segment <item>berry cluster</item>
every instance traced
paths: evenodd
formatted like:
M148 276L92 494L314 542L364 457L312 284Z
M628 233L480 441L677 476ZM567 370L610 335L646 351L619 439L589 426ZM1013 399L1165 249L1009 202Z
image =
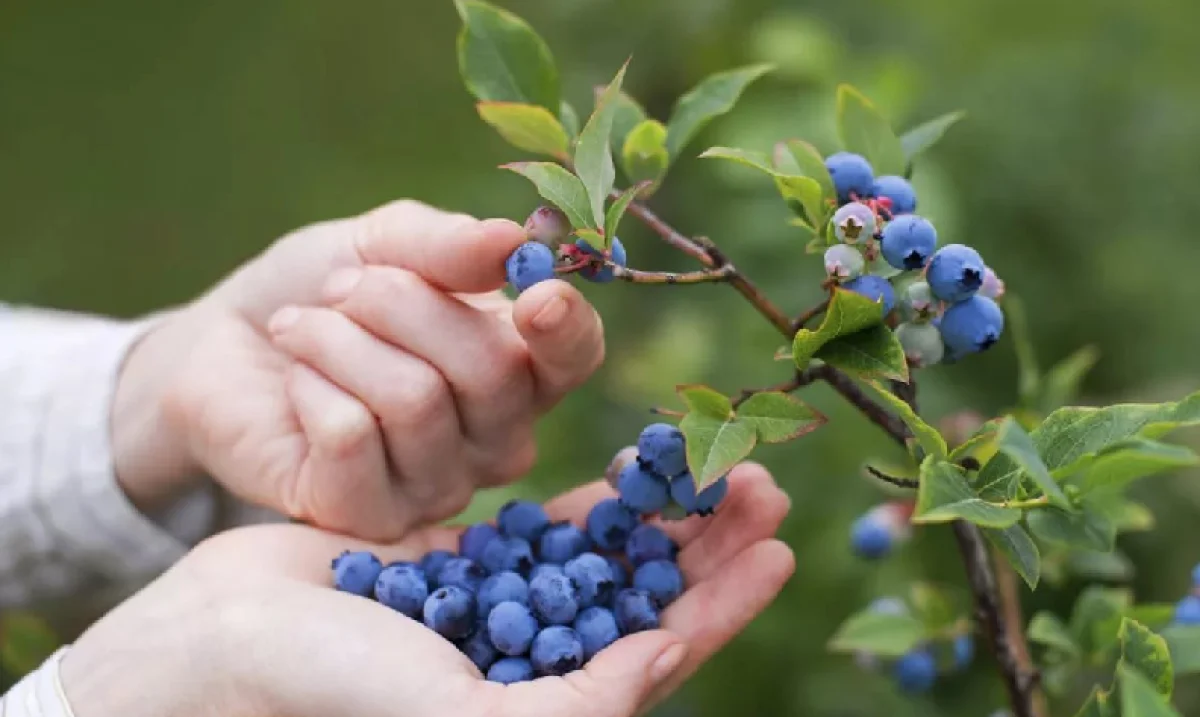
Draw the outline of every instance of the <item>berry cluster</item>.
M890 667L892 676L899 688L908 693L925 693L932 688L940 675L962 671L969 666L974 657L975 647L972 635L966 631L956 635L946 644L927 643L917 646L895 660ZM867 608L871 611L883 614L910 615L909 607L902 599L895 597L884 597L876 600ZM883 660L873 654L861 652L857 656L857 663L865 669L876 670L883 666Z
M1188 626L1200 625L1200 565L1196 565L1192 573L1192 591L1176 604L1173 616L1173 624Z
M839 205L831 220L833 236L841 243L828 247L823 258L830 281L881 303L886 316L899 306L902 320L895 333L910 360L919 367L948 362L986 350L999 339L1004 327L1004 316L996 302L1003 295L1004 285L974 249L962 244L950 244L937 249L938 235L932 223L916 214L917 197L909 181L899 176L875 177L871 165L863 156L843 151L826 158L826 165L835 186Z
M887 557L897 545L908 541L912 534L910 520L915 505L910 501L892 501L875 506L852 523L851 528L851 546L855 554L864 559L875 560Z
M646 427L639 436L636 452L618 454L608 473L609 479L619 494L621 503L641 516L660 514L667 519L679 519L691 515L710 515L728 492L728 480L723 476L698 492L695 481L686 464L686 439L677 427L664 423L655 423Z
M606 262L621 266L627 264L627 254L619 238L614 237L608 252L599 250L582 238L572 243L566 242L572 230L565 216L554 207L542 206L535 210L525 222L525 231L530 240L520 245L506 261L507 281L520 293L540 282L555 278L558 269L574 271L587 280L598 283L608 283L615 279L614 271Z

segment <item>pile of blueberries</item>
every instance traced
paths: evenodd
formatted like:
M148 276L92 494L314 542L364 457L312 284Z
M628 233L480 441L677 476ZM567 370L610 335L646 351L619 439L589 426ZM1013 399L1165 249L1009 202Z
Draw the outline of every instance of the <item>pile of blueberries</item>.
M615 459L610 471L618 476L619 497L601 500L589 512L583 529L569 522L553 522L539 503L511 500L500 509L495 525L480 522L463 530L457 552L434 550L416 562L398 561L386 565L369 551L345 552L332 561L335 588L375 600L409 618L417 620L455 644L490 681L506 684L575 671L620 637L660 627L660 612L684 593L684 578L676 562L678 547L662 529L642 520L662 511L675 498L689 514L712 513L720 499L707 490L697 495L684 461L684 438L676 427L655 423L640 434L636 456Z
M954 637L947 651L943 645L925 644L919 645L895 660L891 665L891 674L897 685L904 691L910 693L920 693L930 691L941 674L959 672L967 668L973 660L975 650L974 639L970 633L964 632ZM884 597L876 600L868 607L869 611L885 614L910 615L908 605L899 597ZM877 670L883 666L883 662L878 656L864 652L858 654L857 661L864 669Z
M996 302L1004 293L1004 284L974 249L960 243L937 248L938 236L932 223L914 213L918 205L914 189L905 178L891 175L876 177L870 163L857 153L841 152L829 156L825 163L836 188L839 206L831 220L838 243L825 250L824 264L831 281L883 304L885 316L897 308L897 293L902 320L895 332L911 362L920 367L952 361L986 350L998 340L1004 329L1004 316Z
M1200 625L1200 565L1196 565L1192 573L1192 591L1177 603L1173 615L1173 624L1187 626L1195 626Z

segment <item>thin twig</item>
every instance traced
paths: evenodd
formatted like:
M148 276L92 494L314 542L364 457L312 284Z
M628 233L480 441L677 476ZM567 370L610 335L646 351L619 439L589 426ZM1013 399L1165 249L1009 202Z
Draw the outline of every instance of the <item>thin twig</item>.
M823 313L827 310L829 303L829 299L827 298L817 305L805 311L793 320L791 326L793 333L797 332L819 315Z
M870 465L866 465L865 468L872 476L880 480L900 488L917 490L921 486L918 480L899 477L888 474Z
M1018 588L1017 577L1013 569L997 551L992 550L995 574L1008 642L1015 656L1018 667L1027 674L1032 675L1034 680L1032 714L1036 717L1049 717L1050 711L1044 694L1035 688L1039 677L1023 632L1023 627L1025 623Z
M826 364L813 369L821 379L827 383L846 400L854 406L870 420L882 429L897 442L905 446L911 435L906 425L899 419L869 397L853 380L837 369Z
M656 233L667 243L682 252L692 257L706 266L715 267L716 263L703 248L691 239L677 231L659 217L645 205L638 202L632 202L627 209L628 213L636 217ZM613 192L613 198L619 197L621 192Z
M732 402L733 408L737 408L754 395L769 392L776 392L791 393L814 382L817 377L812 371L796 371L792 378L774 385L765 387L742 389Z
M681 273L646 271L631 269L608 262L607 266L611 269L616 278L630 283L667 285L712 283L725 282L729 281L732 270L732 266Z

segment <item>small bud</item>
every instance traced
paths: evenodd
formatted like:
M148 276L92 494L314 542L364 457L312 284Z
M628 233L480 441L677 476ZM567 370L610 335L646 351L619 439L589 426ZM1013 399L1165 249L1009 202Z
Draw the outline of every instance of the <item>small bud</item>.
M637 459L638 455L638 449L634 446L627 446L619 451L613 458L605 472L605 479L615 490L617 487L617 481L622 470Z
M543 205L530 214L524 225L525 231L529 238L556 249L567 237L571 230L571 226L563 213L554 207Z
M1005 295L1005 284L990 267L986 267L979 292L979 294L992 299L998 301Z
M861 253L854 247L844 244L838 244L828 248L824 255L824 262L826 271L829 276L839 281L847 281L859 277L865 269L865 261Z
M914 322L922 322L930 320L934 314L935 302L929 284L923 281L915 281L906 287L902 296L901 307L906 320Z

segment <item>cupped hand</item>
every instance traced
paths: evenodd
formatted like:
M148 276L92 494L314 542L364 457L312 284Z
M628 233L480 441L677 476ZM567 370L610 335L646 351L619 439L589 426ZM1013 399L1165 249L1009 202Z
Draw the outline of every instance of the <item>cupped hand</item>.
M521 227L507 220L479 220L402 200L355 218L314 225L284 238L202 298L165 318L131 353L120 378L114 408L113 431L118 477L136 504L147 509L178 496L190 475L207 473L241 497L326 528L377 541L393 540L415 526L458 514L477 487L501 484L523 475L534 462L533 424L538 416L592 373L603 358L603 332L598 315L579 292L561 280L541 283L512 302L502 294L505 258L526 238Z
M78 717L154 717L187 714L219 714L225 717L483 717L632 717L668 694L740 631L774 599L795 568L791 549L773 538L789 507L788 499L762 467L746 463L731 474L729 494L715 516L663 525L681 545L679 560L688 590L662 614L662 629L624 637L601 652L580 671L507 686L485 682L475 666L450 643L422 625L373 601L332 590L329 561L345 549L373 550L385 560L416 559L431 548L454 549L458 531L442 527L427 529L393 545L371 545L299 525L275 525L238 529L210 539L152 585L105 617L76 643L62 664L64 687ZM551 517L582 523L589 509L613 490L599 481L564 494L546 505Z

